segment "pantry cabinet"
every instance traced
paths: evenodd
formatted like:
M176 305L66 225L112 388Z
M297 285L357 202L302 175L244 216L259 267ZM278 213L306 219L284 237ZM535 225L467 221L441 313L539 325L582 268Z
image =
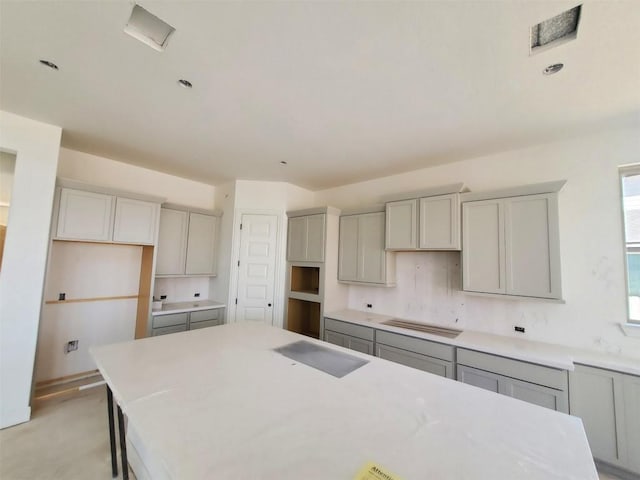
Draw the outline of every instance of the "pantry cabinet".
M569 413L568 396L568 380L567 371L465 349L457 348L457 377L458 381L554 410Z
M291 262L324 262L324 253L326 218L326 213L290 217L288 223L288 237L287 260Z
M156 264L156 275L161 276L203 275L210 276L216 276L216 250L218 217L212 212L206 214L201 211L197 212L184 210L174 207L163 207L161 210L157 257Z
M161 199L150 199L150 201L90 190L90 185L86 189L59 187L54 218L56 220L53 238L57 240L68 240L113 243L124 243L142 245L151 245L155 244L158 221L158 213Z
M364 214L344 215L340 217L338 280L344 282L386 286L391 286L395 284L395 264L392 253L385 251L385 212L373 212Z
M583 365L576 365L575 370L569 373L570 401L570 413L582 419L594 458L616 467L640 474L640 377Z
M462 207L463 231L462 265L463 269L463 291L554 299L561 299L557 192L537 194L464 202Z

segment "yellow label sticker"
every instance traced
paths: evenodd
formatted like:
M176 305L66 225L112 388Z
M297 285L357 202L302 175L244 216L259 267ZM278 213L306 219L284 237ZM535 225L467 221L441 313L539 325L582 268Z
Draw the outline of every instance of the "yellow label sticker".
M401 478L378 465L372 462L368 462L368 463L364 465L356 475L353 480L401 480Z

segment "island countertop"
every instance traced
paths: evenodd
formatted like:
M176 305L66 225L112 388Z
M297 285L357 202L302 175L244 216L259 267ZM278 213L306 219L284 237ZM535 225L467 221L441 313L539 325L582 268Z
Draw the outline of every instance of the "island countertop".
M580 419L470 386L265 325L236 323L196 332L187 332L91 348L99 369L128 418L131 466L155 478L351 479L365 463L373 461L404 480L481 478L598 480L582 423ZM367 364L339 379L279 354L273 349L302 340L368 360Z

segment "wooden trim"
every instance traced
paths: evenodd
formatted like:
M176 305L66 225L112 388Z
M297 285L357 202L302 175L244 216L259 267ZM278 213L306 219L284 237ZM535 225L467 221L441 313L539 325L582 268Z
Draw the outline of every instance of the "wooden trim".
M147 336L151 295L152 295L151 289L152 281L154 249L153 246L145 246L142 251L138 298L135 332L135 339L144 338Z
M100 372L97 369L70 375L64 376L42 381L36 382L36 389L55 384L60 383L66 383L84 378L86 378L100 374L98 373Z
M116 296L98 297L77 299L57 300L51 300L45 301L45 304L54 304L77 303L93 302L102 301L122 300L129 299L136 299L140 296L136 295L127 295L125 296Z

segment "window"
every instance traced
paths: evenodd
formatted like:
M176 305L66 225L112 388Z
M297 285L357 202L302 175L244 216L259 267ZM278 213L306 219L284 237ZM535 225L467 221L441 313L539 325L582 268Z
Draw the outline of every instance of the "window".
M624 216L624 228L626 260L628 300L629 322L640 324L640 165L633 167L625 168L621 170L622 191Z

